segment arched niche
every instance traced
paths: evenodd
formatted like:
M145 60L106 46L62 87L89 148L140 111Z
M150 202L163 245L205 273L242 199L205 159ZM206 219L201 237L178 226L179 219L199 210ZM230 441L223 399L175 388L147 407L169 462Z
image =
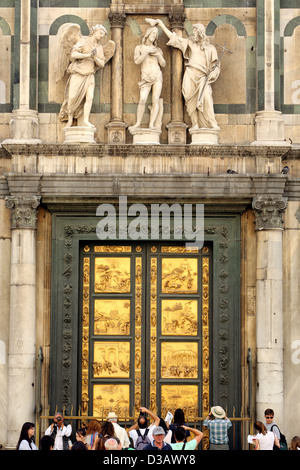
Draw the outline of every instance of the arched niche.
M285 105L300 105L300 50L299 46L300 42L300 16L292 19L286 26L284 31L283 44L283 100Z
M11 71L12 41L11 30L9 25L3 17L0 17L0 54L1 58L0 77L0 105L6 105L11 103Z
M58 70L57 69L59 61L57 56L60 46L60 41L62 29L66 27L67 24L74 23L79 25L81 30L82 35L87 36L89 33L89 28L85 22L79 17L75 15L63 15L55 20L52 24L49 31L49 40L48 59L49 69L48 86L48 101L54 103L62 103L64 99L64 92L67 79L66 75L62 79L58 80L57 74Z
M214 101L215 105L246 105L247 101L247 45L246 30L242 22L236 18L229 15L220 15L209 23L206 29L206 33L210 38L210 42L217 47L218 54L219 58L223 51L220 46L224 46L233 53L225 52L221 60L221 72L219 77L213 86Z

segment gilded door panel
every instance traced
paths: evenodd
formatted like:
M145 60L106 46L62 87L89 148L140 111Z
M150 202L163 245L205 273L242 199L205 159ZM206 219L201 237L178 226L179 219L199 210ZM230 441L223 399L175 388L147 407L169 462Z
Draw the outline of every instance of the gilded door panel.
M161 299L161 331L162 335L187 336L197 336L198 332L198 301L193 299L192 300L180 299Z
M114 377L118 378L123 377L129 377L130 371L130 343L121 341L115 342L98 342L94 341L94 351L93 374L94 377L98 377L107 378Z
M130 293L130 258L110 257L95 257L95 293Z
M130 321L131 301L128 297L127 299L94 299L94 335L129 335L130 331Z

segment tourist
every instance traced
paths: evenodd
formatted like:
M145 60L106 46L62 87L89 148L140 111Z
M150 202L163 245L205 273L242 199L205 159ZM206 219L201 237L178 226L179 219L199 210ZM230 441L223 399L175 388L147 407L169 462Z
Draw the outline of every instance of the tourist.
M203 437L203 433L195 428L191 428L186 426L180 426L182 427L177 427L174 431L174 435L176 442L177 443L171 443L171 446L173 450L195 450L198 445L201 441ZM195 435L195 436L192 440L188 441L186 439L186 432L187 430Z
M53 450L54 444L54 438L50 436L43 436L40 441L40 444L39 449L42 451L48 451Z
M35 426L33 423L29 422L25 422L22 427L21 431L16 450L38 450L38 448L35 443L34 440L35 430Z
M255 450L273 450L274 444L279 447L280 447L279 441L274 432L268 431L266 427L261 421L258 421L254 423L254 427L258 432L253 438L253 443L255 447Z
M54 446L53 450L69 450L72 444L71 440L70 440L72 432L72 428L70 424L66 426L64 424L64 418L61 412L57 412L54 417L53 422L47 429L45 432L45 435L52 436L54 439Z
M170 444L172 439L172 430L169 429L164 419L160 418L159 421L158 426L161 426L163 429L165 433L164 443L165 442Z
M209 439L210 444L209 447L210 450L229 450L229 444L228 430L232 425L231 421L226 417L226 414L223 408L219 406L215 406L211 408L211 412L204 421L203 425L207 427L210 430Z
M90 420L86 428L86 430L85 443L88 445L89 449L94 450L95 442L96 439L101 429L101 426L99 421L95 419L91 419L93 420Z
M300 437L298 436L294 436L291 440L290 450L300 450Z
M270 431L274 432L274 433L279 440L280 438L280 433L279 428L275 422L274 421L274 411L271 409L266 409L264 413L265 421L265 427L266 427L268 431Z
M185 421L185 417L184 412L182 409L178 408L177 410L176 408L174 415L174 419L173 424L170 424L169 428L172 432L172 437L171 441L172 443L176 443L174 432L177 427L180 427L186 424ZM186 437L187 439L190 435L190 433L187 429L186 431Z
M163 450L172 450L172 448L170 444L164 442L165 433L163 428L161 426L157 426L153 429L152 433L153 441L151 445L151 443L146 445L143 449L144 450L156 450L154 451Z
M80 440L76 441L72 446L71 449L72 451L79 450L89 450L84 442Z
M107 420L113 424L115 436L118 437L122 445L122 448L127 448L131 445L130 444L129 438L127 433L126 430L117 423L118 416L113 412L109 412L108 415Z
M129 436L132 440L133 447L137 450L141 450L143 446L151 442L152 436L152 432L155 427L159 425L160 418L153 413L145 407L140 407L140 414L136 423L129 429ZM147 412L153 420L153 422L150 426L146 416ZM139 443L140 441L143 441L139 444Z
M105 450L112 450L110 451L118 450L122 450L122 445L119 439L117 438L110 438L106 440L105 445Z
M116 437L115 434L114 427L112 423L108 421L106 421L101 424L101 428L99 433L95 441L94 449L97 450L105 450L105 441L111 438Z

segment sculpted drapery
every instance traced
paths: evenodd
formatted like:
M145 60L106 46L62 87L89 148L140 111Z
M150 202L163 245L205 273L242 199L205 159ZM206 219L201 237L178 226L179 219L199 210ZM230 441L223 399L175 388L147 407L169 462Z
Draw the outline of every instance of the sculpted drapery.
M188 113L191 119L192 125L192 129L203 128L219 128L215 118L213 106L212 89L211 84L219 77L220 69L216 48L210 44L205 34L205 29L203 25L199 24L193 25L193 36L188 38L183 38L176 34L168 30L161 20L156 20L158 25L162 28L169 38L167 45L180 49L186 62L184 75L182 85L182 91L185 101Z

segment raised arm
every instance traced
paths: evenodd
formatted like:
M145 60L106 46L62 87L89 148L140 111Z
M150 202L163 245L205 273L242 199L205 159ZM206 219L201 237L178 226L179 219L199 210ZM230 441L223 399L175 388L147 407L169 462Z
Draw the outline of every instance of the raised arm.
M154 420L154 423L157 427L159 424L160 420L161 419L152 412L146 408L145 407L141 407L140 410L141 412L148 413L150 417Z
M168 30L164 23L163 24L162 20L158 19L155 21L157 21L157 25L158 25L162 28L165 33L169 38L170 39L173 34L170 30Z
M181 426L184 428L184 429L189 431L195 435L194 439L195 439L197 443L198 445L201 441L203 437L203 433L199 430L195 428L188 427L184 425Z

